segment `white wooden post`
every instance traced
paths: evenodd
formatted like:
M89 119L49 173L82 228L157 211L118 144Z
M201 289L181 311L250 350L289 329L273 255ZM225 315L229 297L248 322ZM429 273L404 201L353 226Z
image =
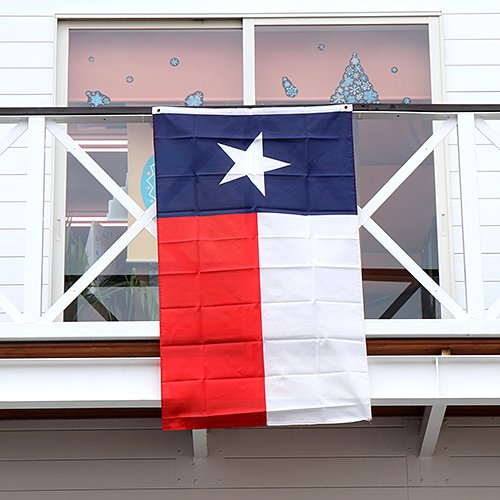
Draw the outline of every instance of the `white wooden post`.
M39 322L41 314L42 281L43 241L44 188L45 164L45 117L36 116L28 118L29 130L29 162L27 170L28 177L27 182L26 239L25 272L24 297L24 320L28 323Z
M475 126L473 113L458 113L458 145L460 172L461 204L464 256L465 281L468 317L474 319L480 319L485 317L482 265L481 258L480 229L477 172L475 150Z

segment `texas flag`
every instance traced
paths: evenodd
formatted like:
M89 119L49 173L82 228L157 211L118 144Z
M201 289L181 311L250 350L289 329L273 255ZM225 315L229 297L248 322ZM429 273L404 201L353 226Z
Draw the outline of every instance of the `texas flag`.
M364 331L352 130L352 111L347 105L296 108L226 109L154 108L154 120L158 221L162 410L164 430L183 429L336 423L371 419Z

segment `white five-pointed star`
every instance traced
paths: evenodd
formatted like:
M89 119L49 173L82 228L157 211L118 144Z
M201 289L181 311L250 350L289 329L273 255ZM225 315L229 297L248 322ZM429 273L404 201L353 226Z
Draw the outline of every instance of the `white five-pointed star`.
M219 184L222 184L247 176L265 197L265 172L285 167L291 164L263 156L263 136L262 131L254 140L247 150L242 150L229 146L217 143L235 163Z

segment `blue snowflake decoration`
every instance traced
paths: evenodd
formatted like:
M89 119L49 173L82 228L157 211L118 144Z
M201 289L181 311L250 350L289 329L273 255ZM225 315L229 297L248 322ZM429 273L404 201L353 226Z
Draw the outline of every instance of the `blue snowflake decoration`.
M405 104L410 104L411 102L411 98L407 97L405 97L404 99L403 97L402 103Z
M94 107L105 106L109 104L110 104L111 100L108 96L103 94L99 91L86 91L85 93L88 99L88 104L90 107Z
M95 58L92 56L91 56L88 58L89 62L92 62L90 63L94 62Z
M349 64L345 69L344 75L335 92L330 99L330 104L363 103L380 103L378 92L375 91L367 76L364 71L356 52L354 52Z
M172 58L170 61L170 65L174 67L177 67L178 66L180 62L178 58Z
M318 50L323 51L324 51L326 47L325 44L321 43L318 46Z
M199 107L203 105L204 103L204 93L201 91L197 91L191 94L190 94L185 98L184 102L185 106L192 107Z
M128 83L132 83L134 80L135 79L131 76L127 76L126 78L126 82Z
M394 67L391 68L391 72L395 74L396 73L398 72L398 68L394 66Z
M282 78L282 85L285 91L286 96L290 98L294 98L297 96L298 92L298 88L294 86L290 80L285 76L283 77Z

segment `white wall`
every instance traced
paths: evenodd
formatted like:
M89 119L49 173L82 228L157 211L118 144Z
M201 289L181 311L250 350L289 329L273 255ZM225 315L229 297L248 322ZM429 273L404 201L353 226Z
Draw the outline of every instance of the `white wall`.
M0 16L0 107L31 106L50 106L54 104L54 60L56 25L55 19L51 16L31 17L14 17Z
M446 83L446 100L451 103L500 104L500 14L497 9L488 14L455 14L445 15L443 19L445 45ZM500 151L477 131L476 136L477 149L478 191L480 203L481 244L485 300L485 305L488 309L500 294ZM453 212L453 240L455 252L455 268L457 284L457 299L465 307L465 291L463 267L463 250L460 211L458 207L460 188L456 158L457 150L455 146L451 146L450 157ZM500 130L493 121L491 125Z
M54 64L56 24L53 16L39 17L14 17L0 16L0 107L49 106L54 105ZM28 160L28 134L24 133L0 158L0 289L19 309L23 309L24 259L25 248L27 164ZM3 123L0 127L0 138L4 136L13 126ZM10 320L4 313L0 311L0 322ZM44 250L45 266L48 258L48 243ZM49 176L51 162L49 157L47 163ZM49 234L47 229L45 232L47 244ZM50 186L50 180L47 176L47 185ZM45 224L47 228L49 221Z

